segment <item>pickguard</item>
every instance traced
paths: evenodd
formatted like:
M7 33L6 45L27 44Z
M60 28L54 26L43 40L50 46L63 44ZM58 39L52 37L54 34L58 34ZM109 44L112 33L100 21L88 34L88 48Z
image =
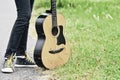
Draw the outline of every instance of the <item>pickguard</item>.
M59 27L60 31L59 36L57 38L57 45L65 44L64 45L66 44L65 38L63 34L63 26L61 24Z

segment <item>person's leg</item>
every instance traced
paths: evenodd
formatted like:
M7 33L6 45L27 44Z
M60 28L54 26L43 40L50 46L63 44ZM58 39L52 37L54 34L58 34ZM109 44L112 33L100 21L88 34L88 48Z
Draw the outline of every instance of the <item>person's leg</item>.
M16 56L24 56L25 55L26 47L27 49L27 44L28 30L29 24L28 24L25 30L24 31L24 32L20 41L20 43L18 47L16 52ZM34 0L30 0L30 6L27 7L30 8L31 13L30 11L31 14L32 12L34 2Z
M27 31L28 33L28 28L29 22L31 15L31 7L30 0L15 0L16 5L17 9L17 19L13 27L10 38L7 49L5 55L5 61L3 67L1 71L4 72L13 72L14 71L13 66L13 61L12 63L13 59L13 56L17 50L17 49L20 44L21 40L24 35L24 32Z
M29 24L29 22L31 15L31 7L30 0L15 0L16 5L17 9L17 19L13 27L10 38L6 52L5 57L9 57L12 53L15 53L19 45L20 45L21 39L23 39L23 36L26 36L24 37L25 39L26 40ZM26 42L22 42L25 43L26 45ZM26 35L23 34L26 33ZM26 30L27 32L25 32Z
M20 42L17 48L16 53L16 57L17 59L16 60L15 67L36 67L36 66L32 60L25 51L26 51L27 43L28 32L29 22L31 15L33 6L34 0L29 0L28 4L29 2L29 5L24 7L24 9L23 9L19 12L24 12L25 9L26 11L27 12L23 13L27 15L29 19L28 20L28 25L27 23L24 31L20 40Z

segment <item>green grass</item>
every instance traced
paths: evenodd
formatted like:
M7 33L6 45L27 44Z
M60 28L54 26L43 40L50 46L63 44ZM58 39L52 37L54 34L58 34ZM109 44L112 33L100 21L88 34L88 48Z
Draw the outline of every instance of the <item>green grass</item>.
M69 62L65 65L57 69L55 69L55 74L59 75L59 78L62 80L120 80L120 2L119 0L65 0L67 1L62 0L63 2L62 7L57 9L57 11L61 13L65 16L66 20L66 26L64 32L65 32L65 36L67 40L69 43L71 50L71 56ZM43 12L47 9L49 9L49 1L45 0L47 1L40 0L40 1L44 1L40 3L36 1L35 6L35 10L33 13L33 14L35 17L39 15L39 14ZM38 5L41 4L41 6Z

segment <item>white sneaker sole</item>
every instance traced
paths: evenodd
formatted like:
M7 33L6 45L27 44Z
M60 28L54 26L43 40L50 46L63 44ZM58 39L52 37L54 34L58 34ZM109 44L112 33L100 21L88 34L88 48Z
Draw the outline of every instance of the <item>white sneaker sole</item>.
M15 64L14 66L17 68L33 68L38 66L36 65L19 65Z
M15 71L11 68L4 68L0 70L4 73L11 73Z

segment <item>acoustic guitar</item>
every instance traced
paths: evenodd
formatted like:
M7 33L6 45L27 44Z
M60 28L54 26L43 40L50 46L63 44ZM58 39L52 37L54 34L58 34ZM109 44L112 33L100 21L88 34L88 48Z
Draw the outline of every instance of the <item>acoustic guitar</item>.
M70 49L68 43L67 43L65 38L63 32L65 25L65 21L64 17L60 14L59 15L56 11L56 0L51 0L51 8L50 10L46 10L46 12L39 16L36 21L36 33L37 31L38 39L35 47L34 54L34 60L36 64L40 67L43 67L47 69L53 69L61 66L67 63L69 59L70 55Z

